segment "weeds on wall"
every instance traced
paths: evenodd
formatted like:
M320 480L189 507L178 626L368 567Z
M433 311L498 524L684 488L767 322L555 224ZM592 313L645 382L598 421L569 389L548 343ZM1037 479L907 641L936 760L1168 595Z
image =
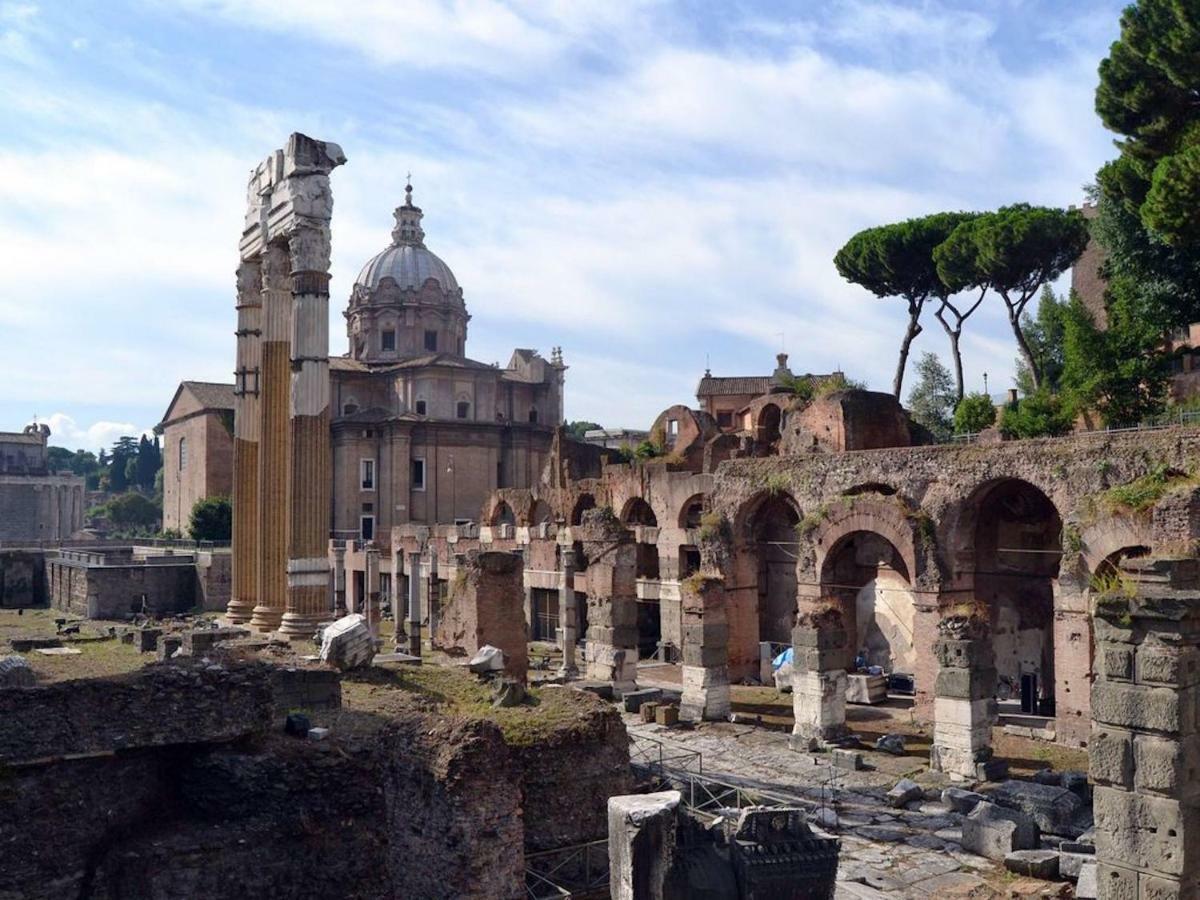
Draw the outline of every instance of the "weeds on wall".
M1108 489L1102 496L1103 504L1111 511L1118 511L1122 510L1134 513L1142 513L1150 509L1166 495L1176 489L1198 483L1195 476L1170 467L1161 462L1144 475L1130 482Z

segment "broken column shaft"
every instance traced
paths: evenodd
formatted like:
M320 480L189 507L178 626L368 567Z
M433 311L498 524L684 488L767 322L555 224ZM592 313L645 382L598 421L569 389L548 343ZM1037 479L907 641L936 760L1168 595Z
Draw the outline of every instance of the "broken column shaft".
M952 779L962 781L987 780L992 757L991 732L996 716L995 692L997 679L989 627L983 619L975 616L946 616L938 623L938 636L934 644L934 652L940 667L935 684L934 717L934 738L931 750L931 768L947 773Z

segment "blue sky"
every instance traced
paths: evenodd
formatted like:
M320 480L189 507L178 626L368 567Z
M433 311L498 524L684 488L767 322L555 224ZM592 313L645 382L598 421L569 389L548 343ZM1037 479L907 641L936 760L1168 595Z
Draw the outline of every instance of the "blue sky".
M1082 187L1114 150L1091 109L1096 67L1116 34L1121 2L1090 0L659 2L652 0L404 0L128 0L0 2L0 335L0 430L20 427L36 414L55 428L55 443L95 448L158 422L180 379L232 380L236 250L248 171L293 130L340 143L350 162L334 173L331 352L345 352L344 308L355 273L387 240L409 169L431 247L456 273L473 316L467 353L479 360L506 362L513 347L565 348L568 417L643 428L670 403L690 401L707 357L715 374L767 374L782 341L797 372L840 369L889 390L904 309L841 281L830 258L861 227L944 209L984 209L1016 201L1063 205L1081 202ZM998 299L969 321L963 341L968 388L1009 385L1015 349ZM932 317L913 350L945 353L946 339Z

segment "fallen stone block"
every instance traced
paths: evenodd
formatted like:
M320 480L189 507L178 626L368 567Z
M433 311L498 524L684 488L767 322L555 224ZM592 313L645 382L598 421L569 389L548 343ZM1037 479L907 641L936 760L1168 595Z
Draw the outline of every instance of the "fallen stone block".
M472 658L468 664L468 670L477 675L503 671L505 665L504 654L500 649L490 645L484 645Z
M605 700L610 701L614 700L614 694L612 682L592 681L580 681L572 683L573 688L595 694Z
M924 799L924 788L907 778L900 780L886 795L886 799L889 805L895 808L902 808L908 803Z
M835 831L839 825L838 817L835 811L823 806L809 815L809 822L827 831Z
M990 802L985 801L977 804L962 824L962 845L966 850L997 861L1003 861L1007 855L1016 850L1036 849L1038 841L1038 828L1030 817L1019 811L1002 807Z
M1098 865L1095 861L1084 863L1080 870L1075 890L1076 900L1097 900L1099 895L1098 888Z
M904 736L897 734L888 734L879 738L875 744L875 749L895 755L905 755L905 749Z
M373 660L373 665L378 666L386 664L395 664L421 666L422 662L421 657L403 652L397 651L392 653L376 654Z
M1064 842L1059 847L1059 868L1060 876L1073 881L1078 879L1082 868L1087 863L1095 860L1095 849L1093 845L1073 842Z
M836 768L851 771L857 771L862 769L864 764L862 754L856 751L842 748L835 748L830 751L832 765Z
M1059 876L1059 854L1052 850L1035 850L1015 850L1004 857L1004 865L1008 870L1017 874L1047 880L1056 880Z
M623 705L626 712L634 713L639 711L643 703L657 701L662 698L662 690L657 688L647 688L634 691L625 692L622 696Z
M311 723L307 716L300 713L291 713L286 718L284 728L285 733L291 735L301 737L306 737L311 729Z
M990 792L989 799L993 802L1005 807L1023 812L1035 822L1041 831L1075 838L1085 830L1078 825L1076 820L1083 802L1078 795L1062 787L1022 781L1008 780Z
M655 710L655 722L659 725L671 727L678 724L679 720L679 707L672 705L658 705Z
M157 649L157 659L160 661L165 661L175 656L182 646L182 638L174 635L164 635L159 641Z
M19 687L29 687L34 685L36 681L35 674L24 657L17 655L0 656L0 688Z
M499 681L493 689L492 706L498 708L508 708L520 705L525 699L526 694L524 685L520 680L506 678Z
M141 628L136 631L134 644L141 653L157 651L158 641L162 634L162 628Z
M65 656L80 655L82 651L73 648L63 647L41 647L33 649L36 653L47 656Z
M641 705L639 710L642 722L647 724L655 722L659 704L654 702L646 702Z
M351 614L342 618L327 626L323 632L320 659L342 671L358 668L370 664L375 654L374 640L364 616L357 614Z
M330 728L320 727L313 727L308 730L307 737L309 740L320 741L326 739L331 732Z
M964 815L969 814L980 801L987 801L987 797L980 793L951 787L944 790L941 795L942 802L955 812Z
M846 702L863 705L872 705L887 701L887 678L883 676L874 676L856 673L847 675Z

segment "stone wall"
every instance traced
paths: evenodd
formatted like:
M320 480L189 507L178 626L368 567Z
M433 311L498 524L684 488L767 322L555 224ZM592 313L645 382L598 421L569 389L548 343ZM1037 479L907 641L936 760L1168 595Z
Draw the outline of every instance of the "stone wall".
M85 481L82 477L70 475L24 475L0 474L0 537L0 541L55 541L68 539L75 532L82 528L84 519Z
M330 737L318 742L282 735L275 716L303 682L267 665L174 662L119 678L0 690L0 810L0 900L51 900L66 896L104 900L176 900L287 896L512 900L524 896L524 847L534 849L603 836L606 796L629 790L627 738L616 712L589 695L578 695L579 715L513 747L494 723L429 713L415 704L381 714L342 709Z
M629 740L619 715L613 707L595 702L591 697L572 691L577 697L581 716L570 728L559 730L549 740L515 748L514 752L522 773L525 847L528 852L551 849L603 838L607 832L606 804L608 797L628 793L632 785L632 775L629 765ZM571 690L567 688L542 688L546 690Z
M100 551L64 550L47 561L47 569L50 603L56 609L76 615L102 619L124 619L144 611L153 616L166 616L192 610L197 604L197 580L196 561L194 555L158 556L142 560L134 559L131 548Z
M503 651L506 659L506 674L524 680L528 668L527 625L524 610L523 564L520 555L503 552L470 554L455 574L447 603L441 611L434 637L434 646L452 652L473 656L482 646L491 645Z
M45 552L38 550L0 550L0 608L44 607L48 601L45 570Z

